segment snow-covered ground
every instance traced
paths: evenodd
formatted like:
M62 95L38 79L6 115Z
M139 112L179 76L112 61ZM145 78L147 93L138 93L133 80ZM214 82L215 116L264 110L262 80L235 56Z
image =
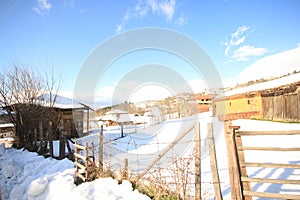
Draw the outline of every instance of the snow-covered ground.
M125 199L129 200L134 199L150 199L146 196L141 194L132 188L132 184L127 181L123 181L122 184L118 184L118 181L111 178L103 178L87 183L82 184L77 187L74 183L74 175L75 171L73 162L66 159L60 161L50 158L46 159L33 153L27 151L12 149L14 148L5 149L3 144L0 147L0 191L1 197L0 199L5 200L9 199L14 200L38 200L51 199L55 200L62 199L78 199L82 200L86 199L90 200L91 199Z
M148 198L133 190L131 184L126 181L119 185L116 180L110 178L102 179L87 183L84 183L78 186L74 185L74 166L72 162L66 159L59 161L51 158L45 159L36 154L25 151L13 149L6 149L1 145L0 152L0 189L2 200L9 199L121 199L146 199ZM127 136L123 139L113 140L120 136L120 130L111 128L104 130L105 142L105 160L112 169L125 166L123 162L125 158L129 158L129 170L138 174L142 172L166 149L185 131L196 121L200 122L200 129L203 146L202 149L202 164L201 174L203 199L214 199L214 195L209 158L207 155L206 142L205 138L207 133L207 123L212 122L216 141L216 147L220 180L223 197L224 200L231 199L226 150L226 145L224 137L223 124L211 117L211 113L206 113L193 118L189 118L182 120L169 120L160 126L146 127L138 127L136 132L132 128L123 129ZM242 130L300 130L300 124L284 123L250 120L235 120L232 125L240 125ZM245 145L289 147L299 147L300 141L300 136L291 136L282 137L272 136L271 140L262 135L258 138L250 137L243 141ZM291 152L278 152L274 155L253 151L245 154L247 161L253 160L258 161L280 163L300 163L300 157L299 153ZM249 177L282 178L300 180L300 169L261 169L253 168L248 171ZM171 155L174 157L184 157L190 155L193 148L194 128L180 140L179 144L175 145ZM262 191L300 194L300 186L296 185L288 185L264 184L258 183L251 186L257 191ZM82 143L94 140L97 150L97 142L99 134L96 129L94 133L81 139ZM162 159L159 164L166 168L171 166L168 159ZM150 172L154 174L156 164ZM165 157L171 157L167 153Z

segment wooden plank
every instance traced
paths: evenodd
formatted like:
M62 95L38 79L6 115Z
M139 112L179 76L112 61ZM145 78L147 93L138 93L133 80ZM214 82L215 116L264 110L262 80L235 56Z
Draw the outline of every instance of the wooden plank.
M239 152L241 150L251 150L266 151L300 151L300 148L298 147L251 147L247 146L249 147L242 146L244 147L240 147L238 148Z
M248 191L244 191L244 194L248 196L252 196L264 198L281 199L292 199L297 200L295 199L300 199L300 195L286 194L271 193L265 192L260 192Z
M253 178L245 177L241 177L242 182L243 181L250 182L262 183L266 183L283 184L293 184L300 185L300 180L290 180L278 179L274 179L258 178Z
M80 178L85 182L86 178L81 174L78 172L76 172L76 176Z
M75 157L75 171L78 172L78 166L76 164L78 161L78 157L75 156L74 159ZM74 150L77 155L78 151L78 150L75 146L77 143L77 141L75 141L74 147Z
M241 136L235 134L236 131L238 131L234 129L233 132L234 130L235 137L236 149L244 147L243 146L242 140ZM237 156L238 154L238 163L245 162L245 158L244 153L243 151L238 151ZM245 181L241 183L242 189L242 191L247 190L251 190L251 186L250 182L245 182ZM240 170L240 174L241 178L242 176L246 177L247 175L246 167L244 166L239 165ZM247 196L243 198L246 200L250 200L253 198L249 196Z
M246 162L241 162L240 164L241 166L250 167L255 167L272 168L287 168L296 169L300 169L300 165L298 164L286 164L266 163L262 163Z
M80 154L76 153L74 153L74 156L83 160L86 160L86 157ZM77 161L78 163L78 160Z
M240 126L229 125L229 127L228 125L229 129L233 129L237 130L240 129Z
M101 177L103 174L103 154L104 150L103 152L104 147L103 142L103 125L101 125L100 133L99 134L99 138L98 153L98 157L99 171Z
M83 170L86 170L86 167L83 165L77 162L78 163L75 163L76 166Z
M85 147L77 144L75 142L74 147L75 148L82 150L85 150Z
M230 129L232 122L230 121L231 122L226 122L224 126L226 143L227 153L228 165L230 182L231 198L233 200L242 200L240 182L240 177L237 162L236 154L234 146L233 137L233 131L234 130Z
M213 131L212 123L208 123L207 125L208 137L207 135L209 150L210 164L211 168L213 185L214 187L215 199L218 200L222 200L222 194L221 190L219 177L217 160L216 153L214 136Z
M200 127L200 123L197 123L195 127L195 142L194 140L195 145L194 149L195 153L195 200L201 200L201 138Z
M85 163L86 167L85 172L85 176L86 180L87 180L89 176L87 168L88 168L88 162L89 160L88 155L89 157L88 152L88 142L86 142L85 145L85 156L86 158Z
M264 135L300 135L300 131L298 130L283 130L281 131L238 131L237 130L236 135L247 136Z

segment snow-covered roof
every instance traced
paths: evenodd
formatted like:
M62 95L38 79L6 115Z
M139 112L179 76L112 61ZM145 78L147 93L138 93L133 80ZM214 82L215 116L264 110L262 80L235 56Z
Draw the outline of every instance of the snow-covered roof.
M87 107L83 104L77 101L73 100L69 98L58 95L57 94L55 101L54 107L62 109L71 109L80 108L84 108ZM55 95L51 94L53 95L47 94L45 94L40 96L41 100L47 103L50 103L55 97Z
M0 124L0 128L4 128L13 127L15 126L11 123L6 123L4 124Z
M283 86L295 83L300 82L300 73L296 73L298 74L295 74L287 76L277 79L252 85L240 88L235 89L225 92L225 96L232 96L240 94L243 94L251 92L261 91L269 89L277 88Z

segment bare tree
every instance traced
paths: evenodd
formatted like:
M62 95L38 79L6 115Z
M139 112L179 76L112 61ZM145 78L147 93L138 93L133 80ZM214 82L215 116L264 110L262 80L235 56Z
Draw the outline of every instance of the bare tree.
M53 108L61 81L60 76L55 76L52 70L51 74L44 72L44 75L28 66L22 66L17 64L13 64L13 67L0 75L0 105L2 109L6 110L9 120L16 126L16 135L19 140L18 147L24 147L30 150L34 150L33 141L37 139L32 130L35 128L39 127L39 123L53 118L54 114ZM44 98L45 94L49 97L45 100Z

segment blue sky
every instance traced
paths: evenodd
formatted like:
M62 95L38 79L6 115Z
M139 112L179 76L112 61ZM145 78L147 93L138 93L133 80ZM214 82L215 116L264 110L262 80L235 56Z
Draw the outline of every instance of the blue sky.
M95 48L108 39L133 29L149 27L157 27L173 30L185 35L195 41L203 48L214 63L225 85L229 85L238 82L247 81L247 78L259 78L259 76L277 75L295 70L300 70L299 52L300 36L300 0L253 0L249 1L217 0L210 1L166 0L30 0L16 0L0 2L0 66L2 70L10 66L12 62L32 65L38 68L42 65L52 67L63 75L63 82L61 90L66 93L72 93L77 76L84 61ZM112 91L115 83L134 66L152 62L171 65L190 82L195 82L198 78L188 64L170 55L160 52L145 51L143 54L127 55L112 64L112 68L102 79L100 91Z

